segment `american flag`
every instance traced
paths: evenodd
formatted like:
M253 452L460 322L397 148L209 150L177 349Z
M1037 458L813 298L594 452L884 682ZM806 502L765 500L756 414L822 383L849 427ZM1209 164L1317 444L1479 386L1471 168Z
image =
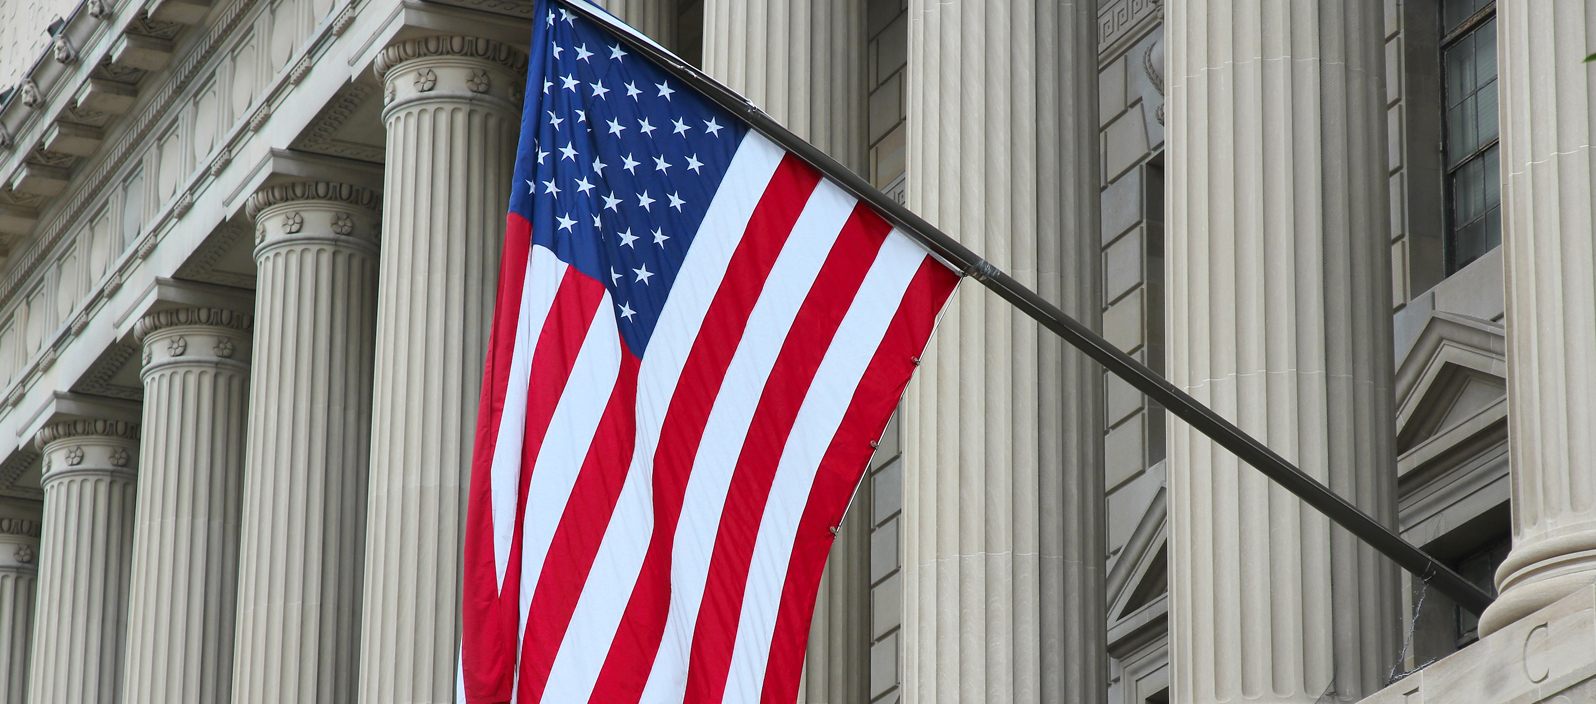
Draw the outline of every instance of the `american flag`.
M467 702L794 702L817 588L834 533L958 277L956 272L821 174L616 40L624 26L600 26L554 4L539 5L493 326L475 444L465 542L461 684Z

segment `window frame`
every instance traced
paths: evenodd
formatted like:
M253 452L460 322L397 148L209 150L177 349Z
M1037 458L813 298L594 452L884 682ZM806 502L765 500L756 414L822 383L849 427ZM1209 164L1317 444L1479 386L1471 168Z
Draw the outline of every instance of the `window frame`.
M1486 153L1500 144L1500 120L1497 135L1452 163L1452 155L1448 150L1452 125L1447 118L1448 98L1445 87L1448 79L1445 56L1448 50L1486 24L1497 18L1497 1L1491 0L1449 31L1446 24L1445 0L1441 0L1437 5L1438 40L1436 44L1436 53L1441 79L1440 113L1442 189L1442 222L1443 278L1457 273L1473 261L1462 263L1458 261L1458 240L1459 225L1456 221L1456 180L1460 171L1477 161L1485 158ZM1495 80L1500 80L1499 65ZM1500 240L1500 228L1497 233Z

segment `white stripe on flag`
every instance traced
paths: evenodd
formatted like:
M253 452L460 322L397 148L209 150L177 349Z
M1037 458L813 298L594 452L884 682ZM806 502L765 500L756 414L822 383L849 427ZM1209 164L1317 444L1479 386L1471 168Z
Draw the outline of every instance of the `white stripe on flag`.
M514 532L526 415L528 410L528 388L533 351L568 265L545 247L534 245L530 248L513 353L491 469L492 509L495 563L497 571L496 588L502 589Z
M672 552L672 593L664 636L642 697L642 702L674 704L683 700L692 640L729 485L760 395L796 315L857 201L829 181L820 180L776 260L728 367L719 394L712 407L685 491L680 520Z
M522 569L520 593L520 632L524 638L528 610L556 529L564 513L574 485L614 389L621 361L621 345L610 295L606 289L571 371L570 376L552 415L544 441L538 451L528 487L529 507L525 513L522 540Z
M653 530L652 471L661 428L687 358L746 226L785 153L765 138L750 131L740 145L692 243L639 368L634 455L614 512L547 679L543 702L586 702L590 697L636 583Z
M808 390L782 454L760 524L746 585L723 702L759 702L772 638L798 524L805 509L818 466L830 446L856 390L927 252L896 230L887 237L840 324ZM852 519L866 520L868 509Z

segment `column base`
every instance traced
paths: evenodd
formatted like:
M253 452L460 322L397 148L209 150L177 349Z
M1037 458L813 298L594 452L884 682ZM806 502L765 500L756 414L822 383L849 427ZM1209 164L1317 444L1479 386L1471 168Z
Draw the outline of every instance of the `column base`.
M1580 526L1589 529L1516 545L1496 572L1501 594L1480 619L1478 632L1483 637L1544 608L1583 588L1587 588L1596 582L1596 526Z

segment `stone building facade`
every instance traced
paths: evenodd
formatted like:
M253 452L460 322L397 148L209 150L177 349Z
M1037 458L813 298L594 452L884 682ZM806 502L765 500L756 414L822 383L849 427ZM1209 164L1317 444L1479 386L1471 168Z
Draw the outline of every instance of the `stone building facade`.
M1481 620L1380 558L973 284L952 302L838 535L817 605L801 698L807 702L1459 702L1587 701L1596 671L1596 447L1596 274L1591 273L1596 72L1580 62L1596 43L1596 12L1584 0L1091 0L607 0L610 9L729 86L1482 586L1504 593ZM7 703L262 702L453 702L463 492L532 20L526 0L0 0L0 700Z

